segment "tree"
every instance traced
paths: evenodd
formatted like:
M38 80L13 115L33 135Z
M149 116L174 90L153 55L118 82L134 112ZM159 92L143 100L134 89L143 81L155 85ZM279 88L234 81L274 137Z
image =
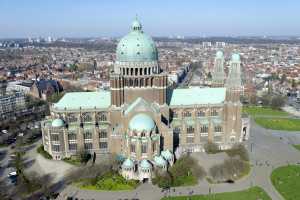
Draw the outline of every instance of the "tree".
M81 163L85 163L86 164L89 160L91 158L91 154L87 151L83 149L79 151L78 154L79 159Z
M284 83L286 80L287 79L286 74L284 74L281 76L280 83L280 84Z
M269 106L270 104L270 96L265 94L265 96L264 94L261 98L261 101L263 106Z
M292 82L291 86L292 88L296 88L297 86L297 84L294 78L293 80L292 78Z
M272 97L270 105L271 105L272 109L280 109L285 103L285 98L283 96L277 95Z

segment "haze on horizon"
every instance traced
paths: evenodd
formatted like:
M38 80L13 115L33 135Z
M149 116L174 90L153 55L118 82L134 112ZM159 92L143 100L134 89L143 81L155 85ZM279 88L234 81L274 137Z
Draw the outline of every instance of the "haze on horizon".
M28 0L24 1L16 0L0 0L0 38L33 37L43 36L62 37L88 37L111 36L121 36L128 32L131 22L137 14L144 27L145 32L153 36L168 36L172 35L191 36L261 36L265 35L272 36L300 36L300 28L299 24L300 14L299 9L300 5L300 1L294 0L277 1L271 0L247 0L243 1L233 0L222 1L218 0L201 1L197 0L182 1L176 0L153 0L149 1L131 0L46 0Z

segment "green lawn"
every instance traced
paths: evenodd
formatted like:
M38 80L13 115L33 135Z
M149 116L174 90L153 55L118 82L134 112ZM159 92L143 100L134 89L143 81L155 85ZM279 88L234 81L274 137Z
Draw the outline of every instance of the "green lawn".
M162 198L162 200L259 200L271 200L271 199L266 193L264 190L258 187L253 187L251 188L246 190L235 192L221 193L210 195L196 195L192 196L189 198L188 196L168 197Z
M296 145L293 145L294 147L300 151L300 144Z
M275 110L271 108L267 107L250 106L246 107L243 107L243 113L245 113L254 116L262 115L275 116L279 117L280 116L288 116L289 114L287 112L279 110Z
M79 181L74 184L81 189L90 190L116 191L123 190L132 190L136 188L138 186L139 182L135 180L127 180L120 175L116 172L109 172L103 175L103 176L92 179L84 179Z
M255 117L255 122L259 125L265 128L274 130L278 130L295 131L300 131L300 119L296 119L278 118L261 118L257 117L256 119Z
M296 200L300 199L300 166L292 165L288 166L286 166L278 168L273 171L271 175L271 180L274 186L285 199L286 200Z

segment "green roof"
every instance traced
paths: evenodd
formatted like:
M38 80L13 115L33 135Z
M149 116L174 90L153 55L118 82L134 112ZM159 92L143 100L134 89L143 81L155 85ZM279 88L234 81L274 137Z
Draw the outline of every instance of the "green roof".
M156 165L161 166L166 166L167 165L167 161L160 155L161 156L155 156L154 159Z
M168 160L171 160L173 157L173 155L168 149L161 152L162 157Z
M52 126L53 127L60 127L64 126L64 121L62 119L58 118L54 120L53 119Z
M219 104L224 102L225 100L226 92L226 88L208 88L192 87L190 88L174 89L172 95L171 94L170 106L190 105L211 104Z
M111 96L110 91L103 91L99 92L76 92L66 93L63 97L58 103L54 104L54 108L57 109L80 109L80 107L83 109L105 108L108 108L111 104Z

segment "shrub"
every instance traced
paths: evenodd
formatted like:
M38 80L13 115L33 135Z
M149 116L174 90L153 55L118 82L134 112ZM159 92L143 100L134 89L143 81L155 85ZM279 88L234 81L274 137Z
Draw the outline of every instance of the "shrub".
M228 159L226 159L222 164L218 164L211 167L209 171L211 176L216 180L221 181L236 179L241 176L248 172L249 166L250 165L246 162L240 159L232 158Z
M234 145L231 149L224 151L226 152L228 156L232 157L239 156L240 159L244 161L249 161L249 155L247 149L243 146L245 145L239 144Z
M156 176L154 179L153 183L158 185L160 187L164 187L162 188L173 186L193 185L197 183L198 179L199 179L203 178L206 174L206 173L202 167L198 165L198 162L191 157L187 155L183 156L175 162L173 166L169 168L169 172L162 173L156 172Z
M87 163L91 158L91 154L85 150L81 150L78 152L78 156L81 163Z
M52 159L52 157L48 152L44 150L44 146L42 145L41 145L37 148L37 152L43 156L44 158L48 159Z
M285 103L285 98L283 96L277 95L278 96L274 96L272 97L270 105L272 109L280 109Z
M212 142L209 142L205 144L204 147L206 153L211 154L215 154L219 152L220 152L219 147L218 145Z

